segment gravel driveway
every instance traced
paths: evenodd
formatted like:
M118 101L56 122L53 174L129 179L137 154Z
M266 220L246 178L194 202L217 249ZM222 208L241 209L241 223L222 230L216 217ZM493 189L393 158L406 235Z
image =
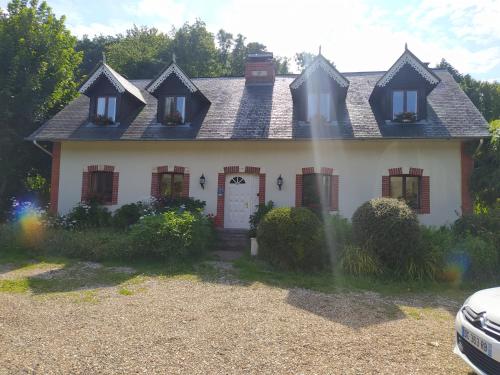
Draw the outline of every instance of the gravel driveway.
M259 284L245 285L234 280L204 281L180 279L148 278L142 282L132 285L130 293L121 293L119 285L69 293L35 294L0 293L0 374L236 374L467 374L467 367L452 354L454 312L458 307L455 301L425 297L390 298L368 293L324 294L301 289L281 289Z

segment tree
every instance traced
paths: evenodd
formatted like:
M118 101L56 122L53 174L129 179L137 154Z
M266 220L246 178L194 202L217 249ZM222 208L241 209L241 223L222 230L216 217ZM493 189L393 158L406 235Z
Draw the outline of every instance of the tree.
M82 58L82 54L75 51L76 40L65 27L65 17L57 18L45 1L39 5L37 0L13 0L7 6L8 14L0 17L0 108L1 117L0 122L0 214L5 212L11 197L23 195L27 191L23 180L34 171L47 175L51 160L23 139L31 133L46 119L61 109L76 95L78 66Z
M127 31L125 36L121 35L117 35L115 43L111 43L106 46L106 56L107 60L112 67L129 78L150 78L156 75L167 62L159 56L165 56L171 42L169 36L160 32L156 28L140 27L135 26Z
M307 52L299 52L301 53L296 53L294 59L296 64L301 71L305 69L313 60L315 57L315 55L311 53Z
M204 22L198 19L192 24L186 23L180 28L173 31L173 38L170 49L167 51L176 54L177 62L189 77L212 77L221 75L223 68L218 55L218 51L216 47L213 34L208 31Z
M287 57L280 57L278 56L274 58L274 59L276 66L276 73L279 74L289 74L289 67L290 59Z
M238 34L236 38L234 43L234 47L231 53L231 76L241 76L244 74L246 57L247 53L245 43L246 38L242 34Z
M83 52L83 59L81 63L79 68L81 77L86 76L91 73L96 66L102 59L102 55L106 50L109 45L117 41L117 36L105 36L103 35L95 36L91 39L85 34L82 39L78 40L75 49Z
M231 58L230 51L232 46L234 42L232 34L221 29L220 29L216 36L217 41L219 50L219 57L220 55L219 61L222 66L223 70L223 74L226 75L230 74L231 70L230 61L230 56Z
M471 189L476 202L480 203L483 206L490 207L500 202L500 120L495 120L490 123L490 127L491 139L485 141L482 147L480 147L474 156L476 162L476 166L471 177Z
M247 44L246 49L246 54L255 54L265 52L267 52L267 47L264 45L260 43L256 42L251 42Z

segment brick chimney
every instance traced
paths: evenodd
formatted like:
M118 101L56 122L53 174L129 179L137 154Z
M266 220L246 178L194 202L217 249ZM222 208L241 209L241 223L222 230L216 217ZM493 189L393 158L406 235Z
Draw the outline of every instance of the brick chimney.
M263 52L261 53L249 54L247 57L245 72L246 85L273 85L275 80L275 65L273 59L273 53L267 52Z

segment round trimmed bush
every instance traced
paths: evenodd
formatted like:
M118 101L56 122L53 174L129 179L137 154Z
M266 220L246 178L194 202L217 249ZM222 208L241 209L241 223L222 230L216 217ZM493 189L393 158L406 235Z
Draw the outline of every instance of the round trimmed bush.
M323 227L317 216L311 211L305 208L275 208L268 212L260 222L258 227L257 234L259 246L259 257L269 262L278 268L290 270L301 270L308 271L320 269L329 264L324 237Z
M357 245L365 248L373 253L387 269L396 273L404 272L409 259L414 259L418 254L420 242L420 229L416 213L404 202L396 199L388 198L377 198L366 202L357 209L352 217L353 233L354 240Z

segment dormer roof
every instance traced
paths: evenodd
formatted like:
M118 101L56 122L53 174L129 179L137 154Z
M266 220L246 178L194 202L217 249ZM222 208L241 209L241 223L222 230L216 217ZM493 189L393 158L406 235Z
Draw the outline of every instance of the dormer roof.
M170 75L175 74L186 87L189 91L193 93L200 90L198 89L191 80L182 70L176 63L175 61L172 61L161 73L146 86L146 90L152 95L160 86Z
M105 76L116 89L120 93L128 92L128 93L144 104L147 104L140 90L133 84L114 70L108 65L103 62L94 70L89 79L80 87L79 92L86 95L87 92L92 86L101 76Z
M343 75L322 55L318 54L314 59L309 66L307 66L299 76L289 85L292 90L298 89L313 73L319 69L324 70L340 87L347 88L349 85L349 80Z
M420 61L405 45L405 50L399 58L392 66L378 81L375 86L376 87L381 88L387 86L391 81L404 66L407 65L411 66L421 77L427 81L430 86L434 87L440 82L440 78L428 68L428 66Z

